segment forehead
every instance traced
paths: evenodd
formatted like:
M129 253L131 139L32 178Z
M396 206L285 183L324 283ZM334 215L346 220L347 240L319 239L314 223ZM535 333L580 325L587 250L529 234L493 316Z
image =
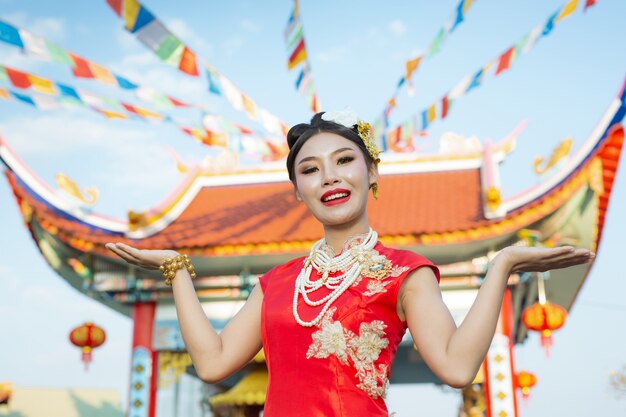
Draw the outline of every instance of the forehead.
M297 160L313 156L317 156L321 157L342 148L350 148L354 150L358 150L358 146L350 140L338 134L327 132L322 132L313 136L306 141L298 153Z

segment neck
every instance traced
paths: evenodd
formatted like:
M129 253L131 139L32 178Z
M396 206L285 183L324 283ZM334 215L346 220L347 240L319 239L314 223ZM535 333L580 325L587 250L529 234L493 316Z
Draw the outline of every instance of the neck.
M354 236L362 234L367 234L369 230L369 225L366 216L363 216L359 221L352 223L334 226L324 225L325 239L327 245L331 247L336 254L342 253L344 243Z

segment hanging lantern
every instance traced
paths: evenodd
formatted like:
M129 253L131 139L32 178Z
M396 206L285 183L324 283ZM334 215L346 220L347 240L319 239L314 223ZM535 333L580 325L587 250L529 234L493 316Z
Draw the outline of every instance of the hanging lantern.
M81 348L82 350L82 360L85 364L85 370L89 369L87 368L92 359L92 350L97 347L101 346L105 342L106 334L104 330L90 322L87 322L82 325L73 329L70 333L69 338L72 344Z
M523 398L525 403L527 402L530 393L530 389L536 384L537 380L536 376L530 372L522 371L516 374L516 381L517 387L521 388Z
M544 304L540 303L536 303L526 308L522 315L522 320L526 327L530 330L541 332L541 344L546 352L546 356L549 356L549 351L552 345L552 331L559 329L563 326L567 315L567 311L559 305L546 301Z

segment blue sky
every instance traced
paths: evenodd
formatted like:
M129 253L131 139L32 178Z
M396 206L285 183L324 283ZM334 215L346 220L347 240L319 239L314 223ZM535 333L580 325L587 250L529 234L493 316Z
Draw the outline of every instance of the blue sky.
M504 196L515 193L540 181L531 169L534 155L547 155L560 140L572 136L576 151L617 93L626 75L625 25L626 1L602 0L584 14L578 11L560 23L527 54L514 61L510 71L486 78L483 85L457 100L447 120L435 123L423 143L436 150L437 140L445 131L497 141L511 131L521 120L529 120L513 152L501 167ZM0 227L3 232L0 255L0 315L3 319L3 342L0 346L0 380L10 380L21 386L116 387L126 400L131 339L131 321L74 291L47 266L24 226L6 181L0 181ZM54 189L54 174L63 172L83 186L96 186L101 192L95 211L115 217L154 206L182 179L166 149L172 146L186 161L199 163L208 151L171 126L130 121L110 121L84 110L41 112L12 101L0 103L0 135L35 172ZM563 329L557 332L551 358L546 360L533 335L515 351L517 368L533 371L540 379L527 406L520 406L521 416L552 416L622 415L626 409L626 401L615 399L608 385L608 373L626 363L626 341L622 330L626 322L625 285L620 260L626 226L626 173L618 171L598 258ZM452 11L457 0L433 2L305 1L301 5L301 15L316 88L324 111L350 106L363 118L373 120L383 108L403 70L403 61L426 49ZM229 2L145 1L145 5L208 62L259 103L292 125L311 117L305 101L293 88L295 74L287 72L282 32L291 9L290 0L269 2L233 1ZM254 127L226 102L206 92L204 84L163 64L122 28L122 23L103 0L92 2L70 1L62 2L0 0L0 17L143 84L158 87L179 98L206 104L210 110ZM401 94L391 122L399 122L421 110L549 17L565 1L512 1L478 0L468 13L466 20L444 43L440 53L424 61L414 76L416 95ZM455 416L459 396L454 390L423 386L391 389L390 406L402 416L429 415ZM6 44L0 44L0 63L97 92L139 103L128 93L72 77L67 68L25 56ZM66 340L71 327L92 319L108 330L108 342L96 352L90 372L83 372L79 351ZM180 116L199 124L200 113L186 109Z

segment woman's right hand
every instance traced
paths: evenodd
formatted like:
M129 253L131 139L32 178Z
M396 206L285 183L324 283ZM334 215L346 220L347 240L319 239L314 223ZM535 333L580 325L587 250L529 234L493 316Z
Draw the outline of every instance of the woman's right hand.
M130 264L151 270L159 269L166 259L175 257L179 255L179 253L173 250L141 250L122 243L108 243L104 246Z

